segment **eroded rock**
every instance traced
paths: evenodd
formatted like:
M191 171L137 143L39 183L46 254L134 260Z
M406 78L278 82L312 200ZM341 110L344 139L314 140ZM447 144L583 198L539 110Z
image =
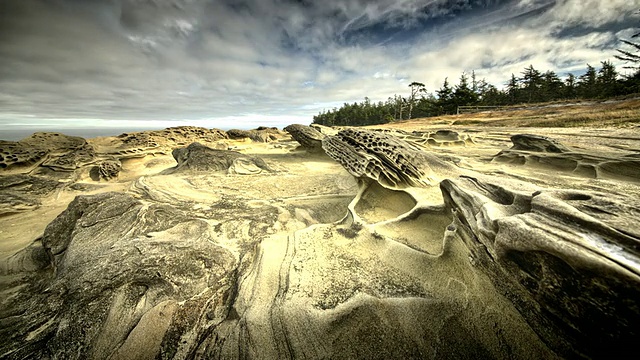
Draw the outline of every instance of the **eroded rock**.
M455 167L423 151L419 148L394 136L379 132L365 130L347 129L340 131L337 135L326 137L322 143L323 148L328 155L340 163L353 175L358 178L368 178L378 182L382 185L391 188L402 188L410 186L422 187L437 184L442 177L456 173Z
M542 136L521 134L512 136L513 147L505 149L494 156L494 161L519 165L531 166L547 168L552 171L560 171L573 174L577 176L593 178L613 178L630 181L638 181L640 177L640 160L633 153L617 157L610 155L571 150L554 139Z
M569 357L602 357L620 355L632 350L640 333L640 309L637 300L640 296L640 223L640 209L613 195L583 191L538 189L524 183L499 181L494 178L463 177L443 181L441 185L447 206L453 211L458 232L470 250L473 263L488 273L500 291L511 300L544 341L563 355Z
M37 208L41 205L41 198L51 194L62 185L61 183L55 180L39 176L34 176L23 174L18 174L14 175L6 175L0 176L0 216L10 214L33 210Z
M37 132L17 142L7 141L0 141L0 170L4 169L8 170L17 169L24 172L31 171L39 167L39 172L50 173L51 171L64 172L71 172L85 165L93 163L96 159L96 153L92 146L88 144L86 140L80 137L70 136L58 133L51 133Z
M106 354L118 353L127 358L152 358L161 353L163 339L185 323L198 327L192 322L205 321L200 326L217 321L228 309L229 293L234 287L233 269L238 265L234 256L212 238L210 225L167 205L146 205L129 195L118 193L105 193L93 196L79 196L46 230L39 247L24 250L26 257L48 259L49 266L37 266L30 287L5 300L0 315L5 321L12 314L23 314L2 326L0 349L4 357L15 358L101 358ZM192 307L199 309L175 322L173 316L180 301L183 310ZM11 264L25 268L24 261L15 260Z
M101 179L107 180L111 180L117 178L119 173L122 168L122 165L120 161L116 159L110 160L105 160L101 162L91 170L91 176L93 180L97 181Z
M176 167L166 172L167 174L188 171L226 171L231 168L233 172L241 174L258 173L263 170L271 171L269 167L262 159L242 154L236 151L212 149L198 143L193 143L188 146L183 148L174 149L172 153L178 164Z
M284 128L293 138L296 142L300 143L301 147L311 152L322 152L322 141L326 136L317 130L309 126L298 124L293 124Z
M251 130L230 129L226 132L227 136L231 139L249 139L255 142L265 143L270 142L282 137L282 133L276 128L261 127Z
M513 143L512 150L530 151L539 152L562 153L567 152L570 150L560 143L548 137L538 135L526 134L511 135L511 140Z

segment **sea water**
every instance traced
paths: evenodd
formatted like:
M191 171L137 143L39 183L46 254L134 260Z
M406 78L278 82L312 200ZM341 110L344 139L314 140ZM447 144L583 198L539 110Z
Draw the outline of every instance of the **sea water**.
M150 130L160 130L166 127L157 127L159 128L149 127L144 128L140 127L124 128L119 127L89 128L43 128L29 127L27 128L16 128L4 129L0 128L0 140L17 141L29 136L35 132L53 132L60 133L71 136L78 136L86 139L91 138L105 136L116 136L120 134Z

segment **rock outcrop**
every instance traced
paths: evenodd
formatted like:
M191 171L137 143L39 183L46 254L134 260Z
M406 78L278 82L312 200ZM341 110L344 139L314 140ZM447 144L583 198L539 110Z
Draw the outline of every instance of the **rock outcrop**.
M267 164L261 159L257 157L247 156L236 151L212 149L198 143L193 143L186 147L174 149L172 154L178 164L175 168L167 170L166 174L188 171L205 171L209 172L214 171L229 171L230 173L245 174L253 174L261 172L262 170L271 171Z
M57 173L60 177L86 165L96 162L96 153L93 147L83 138L56 133L48 133L38 132L17 142L7 141L0 141L0 170L18 170L22 172L34 171L47 174Z
M453 166L409 143L397 137L383 133L367 130L346 129L333 136L326 137L322 143L323 148L328 155L340 163L353 175L358 178L367 178L378 182L383 186L391 188L402 188L410 186L420 187L424 186L437 185L442 178L457 172Z
M51 194L62 185L59 181L39 176L34 176L23 174L17 174L13 175L8 175L0 176L0 216L33 210L37 208L41 205L40 199Z
M294 140L300 143L301 147L310 152L318 153L323 152L322 145L322 140L327 136L312 127L299 124L291 124L283 129L290 134Z
M622 356L633 349L640 332L640 308L637 300L640 294L640 209L627 203L623 197L585 191L536 189L523 183L510 183L493 178L462 177L443 181L441 186L447 207L452 210L458 233L471 252L470 259L475 266L488 273L498 289L513 302L520 312L547 344L569 358Z
M176 209L165 205L145 205L129 195L118 193L104 193L93 196L81 196L75 199L63 213L48 226L38 246L20 254L35 259L50 259L40 262L40 267L31 273L34 278L32 288L13 297L4 299L0 316L4 319L14 318L12 326L3 326L0 331L3 340L0 351L7 358L47 358L53 356L60 358L155 358L163 350L164 355L175 354L181 342L173 337L182 335L186 326L200 327L224 320L235 286L234 269L239 265L231 253L211 238L210 227L205 221L191 217ZM6 347L14 341L24 341L23 347ZM172 347L163 349L161 343L171 338ZM27 334L14 329L30 329Z
M0 325L0 357L8 359L40 358L103 359L232 359L247 358L422 359L508 358L523 359L601 358L635 350L634 340L640 336L640 210L634 200L640 196L633 165L638 160L635 133L616 144L608 132L606 146L590 152L569 133L561 141L516 136L514 147L494 156L510 142L505 129L491 133L474 132L474 142L461 130L403 130L323 129L322 147L329 156L311 156L287 150L296 145L287 135L282 143L235 142L206 128L176 128L165 131L88 140L97 155L88 167L80 154L68 156L70 165L44 166L51 153L0 173ZM576 172L559 173L534 159L569 158L580 155L597 165L597 171L613 175L589 179ZM78 140L54 154L88 150ZM57 172L76 176L58 181ZM9 175L23 168L32 173Z
M614 156L590 153L570 149L559 142L548 137L534 135L520 134L511 137L513 147L503 150L493 157L498 162L530 166L543 167L553 171L561 171L591 178L615 178L623 180L636 181L640 180L640 158L635 154L630 154L618 157Z
M255 142L265 143L277 140L282 137L283 133L276 128L260 127L260 128L249 130L231 129L226 132L227 136L231 139L249 139Z
M122 166L121 162L116 159L111 159L102 161L91 170L91 175L92 179L97 181L103 179L108 181L117 178L121 170Z
M167 153L176 147L185 146L193 142L199 142L211 147L218 145L225 150L227 147L223 141L230 138L224 131L217 129L210 129L192 126L180 126L159 130L155 130L131 133L124 133L118 136L112 141L106 144L102 144L99 148L103 153L122 159L143 157L149 155Z

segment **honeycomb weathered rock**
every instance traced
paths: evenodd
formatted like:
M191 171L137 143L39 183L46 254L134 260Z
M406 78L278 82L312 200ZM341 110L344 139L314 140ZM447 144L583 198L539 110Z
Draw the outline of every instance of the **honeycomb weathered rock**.
M438 174L455 172L453 166L448 164L434 156L426 153L417 147L393 135L367 130L346 129L333 136L327 136L322 143L323 148L328 155L340 163L354 176L360 178L364 177L372 179L389 188L403 188L409 186L423 187L437 184L439 178Z

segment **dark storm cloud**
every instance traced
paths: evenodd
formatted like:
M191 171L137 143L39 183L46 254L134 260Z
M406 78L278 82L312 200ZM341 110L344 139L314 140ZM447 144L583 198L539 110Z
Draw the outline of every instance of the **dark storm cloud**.
M300 117L305 121L324 107L369 97L379 99L404 91L408 82L415 80L427 83L431 90L447 76L456 78L462 71L476 69L490 81L501 81L512 72L518 72L530 62L542 69L570 70L569 65L606 60L617 38L628 32L634 7L628 1L562 0L393 0L357 1L337 0L315 1L271 0L232 1L159 0L4 0L0 4L0 121L5 124L42 118L113 119L208 119L236 116L293 119Z

